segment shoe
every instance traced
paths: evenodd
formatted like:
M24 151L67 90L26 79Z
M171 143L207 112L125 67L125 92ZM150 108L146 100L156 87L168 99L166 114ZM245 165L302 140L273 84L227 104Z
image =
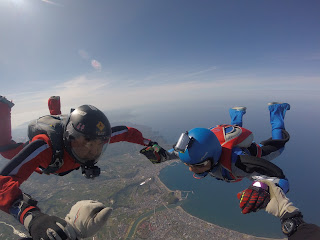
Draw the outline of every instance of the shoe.
M233 109L239 111L246 111L247 108L243 106L238 106L240 107L234 107L230 109Z
M269 105L268 106L274 105L277 104L282 104L282 102L271 102L267 104Z
M5 103L3 104L7 104L11 109L14 105L14 103L10 102L12 101L9 101L4 97L0 95L0 102Z
M290 110L290 104L281 102L270 102L269 104L268 102L268 107L271 112L272 109L279 108L280 108L284 110Z

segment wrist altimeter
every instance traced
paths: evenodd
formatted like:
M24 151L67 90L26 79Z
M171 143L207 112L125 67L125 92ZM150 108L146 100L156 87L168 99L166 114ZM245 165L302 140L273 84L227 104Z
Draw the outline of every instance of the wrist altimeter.
M281 228L283 233L289 237L290 236L296 232L300 224L304 223L303 218L303 214L302 216L301 212L297 212L293 213L286 213L281 220Z

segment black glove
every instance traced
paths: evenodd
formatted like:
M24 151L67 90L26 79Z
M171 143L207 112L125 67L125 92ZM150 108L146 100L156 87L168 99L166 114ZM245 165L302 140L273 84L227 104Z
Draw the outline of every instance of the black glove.
M154 164L163 162L167 160L168 159L166 150L159 146L157 142L150 142L149 145L141 150L140 149L140 153L144 155Z
M16 218L19 222L23 224L30 234L34 240L65 240L67 239L72 240L76 240L76 235L75 231L72 226L62 219L54 216L50 216L41 212L37 206L37 200L32 199L30 195L23 193L12 205L10 209L10 214Z
M59 240L76 239L76 235L74 231L70 225L64 220L60 218L54 216L50 216L46 214L44 214L40 212L33 212L32 214L32 218L29 224L28 223L29 231L30 235L32 236L33 240L50 240L55 239Z

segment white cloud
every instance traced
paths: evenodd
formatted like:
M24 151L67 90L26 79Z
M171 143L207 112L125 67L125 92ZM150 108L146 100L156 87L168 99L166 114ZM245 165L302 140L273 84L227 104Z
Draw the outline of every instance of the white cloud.
M91 66L95 69L99 71L101 71L101 69L102 67L100 62L94 59L92 59L91 62Z
M97 60L95 59L91 59L90 54L89 56L88 52L83 49L79 49L81 50L78 50L78 53L81 58L85 60L90 62L90 64L95 70L100 71L101 71L102 67L101 63Z
M312 93L320 89L320 79L316 77L303 77L269 78L260 78L251 76L231 77L226 77L222 79L209 81L202 81L188 80L181 82L168 81L164 82L154 79L151 84L128 85L128 82L134 83L135 79L125 81L113 77L96 78L83 75L70 80L45 91L33 92L11 95L7 97L13 100L16 105L13 109L12 116L13 127L42 115L48 114L47 103L48 98L53 95L61 96L62 113L68 113L70 108L79 106L83 104L91 104L102 110L115 110L127 108L138 109L143 107L150 106L165 108L174 104L187 107L188 102L206 102L219 103L228 101L233 102L242 102L249 99L256 101L264 101L285 99L297 99L297 94L310 95L309 98L319 98L317 94Z
M214 66L210 67L206 69L201 70L189 73L183 76L184 77L188 77L202 75L202 74L210 72L218 69L218 67L217 66Z
M63 5L59 3L53 2L55 1L45 0L41 0L41 1L46 3L49 4L56 6L62 7Z

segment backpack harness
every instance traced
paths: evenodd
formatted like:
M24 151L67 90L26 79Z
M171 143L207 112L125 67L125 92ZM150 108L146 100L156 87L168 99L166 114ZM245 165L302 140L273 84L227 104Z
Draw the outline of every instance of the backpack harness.
M40 134L44 134L48 136L51 142L52 146L52 153L53 153L51 162L47 168L43 168L40 166L41 171L46 174L50 174L54 173L60 169L64 162L63 159L64 147L63 136L65 127L69 118L68 115L45 115L36 120L32 121L28 126L28 137L31 141L35 136ZM62 176L70 172L71 171L67 171L69 172L56 174Z
M222 147L222 152L220 157L219 162L223 168L222 174L225 180L229 182L237 182L243 179L233 175L231 167L232 165L232 149L235 147L244 148L248 148L252 144L253 138L253 133L247 129L241 127L237 125L231 125L223 124L210 129L217 137ZM257 145L258 152L257 157L261 157L261 148Z

